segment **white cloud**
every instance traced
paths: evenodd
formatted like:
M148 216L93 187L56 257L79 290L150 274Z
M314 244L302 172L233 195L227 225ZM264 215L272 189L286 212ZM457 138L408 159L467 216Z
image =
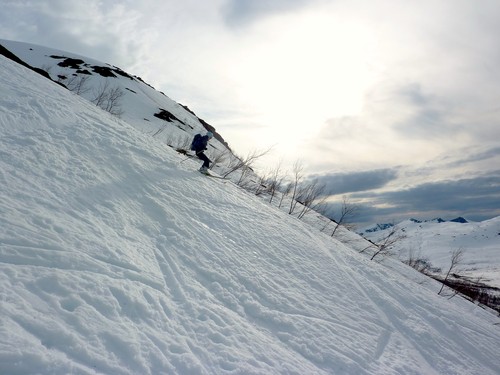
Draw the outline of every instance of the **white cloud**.
M269 0L265 1L245 0L227 0L223 6L222 11L226 24L232 27L238 28L245 27L254 22L264 17L275 14L280 14L296 10L318 1L316 0Z

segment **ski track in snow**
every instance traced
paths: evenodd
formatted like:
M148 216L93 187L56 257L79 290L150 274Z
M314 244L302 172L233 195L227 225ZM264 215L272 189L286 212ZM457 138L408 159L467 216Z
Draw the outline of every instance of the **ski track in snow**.
M175 152L82 99L0 57L0 127L0 183L0 282L1 288L0 373L11 374L341 374L500 374L498 319L460 299L448 301L410 279L367 259L353 250L231 184L209 179L194 172L200 163L190 160L181 164Z

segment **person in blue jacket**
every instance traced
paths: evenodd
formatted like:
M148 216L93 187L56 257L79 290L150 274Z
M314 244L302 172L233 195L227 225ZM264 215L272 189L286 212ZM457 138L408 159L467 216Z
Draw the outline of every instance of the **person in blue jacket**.
M207 150L208 141L213 138L213 133L209 131L203 136L200 134L196 134L193 139L191 146L191 150L194 150L197 157L203 161L203 164L199 170L200 172L204 173L208 173L208 169L210 165L211 161L204 153L205 150Z

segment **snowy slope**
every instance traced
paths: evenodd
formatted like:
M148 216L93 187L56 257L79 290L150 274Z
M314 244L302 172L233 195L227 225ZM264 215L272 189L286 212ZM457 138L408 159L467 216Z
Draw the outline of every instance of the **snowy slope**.
M436 295L438 284L414 282L424 277L403 266L398 273L369 260L343 244L241 190L229 182L207 178L194 171L199 164L189 160L181 163L178 154L150 135L109 114L50 81L0 55L0 374L500 374L500 328L497 317L460 298L449 300Z
M157 138L175 146L181 146L185 139L190 141L195 133L207 131L202 122L194 113L144 82L141 78L131 75L117 67L97 60L72 53L55 49L32 44L0 39L0 45L32 67L39 68L47 72L53 80L63 84L79 95L89 100L94 100L105 87L107 91L114 89L120 90L123 96L118 100L117 111L122 119L137 129L153 135ZM211 127L217 138L221 143L215 140L210 142L211 152L221 152L226 149L223 138ZM168 119L158 117L162 110L168 113ZM79 82L83 82L79 88L75 87Z
M458 249L463 249L463 260L460 267L460 274L473 278L481 278L482 282L500 289L500 216L486 221L461 223L449 221L445 222L430 221L426 222L417 222L413 220L406 220L396 225L397 233L406 236L394 247L394 253L403 260L407 258L410 251L422 258L428 259L434 267L444 270L448 269L452 252ZM390 232L391 228L376 231L363 231L363 236L377 243Z

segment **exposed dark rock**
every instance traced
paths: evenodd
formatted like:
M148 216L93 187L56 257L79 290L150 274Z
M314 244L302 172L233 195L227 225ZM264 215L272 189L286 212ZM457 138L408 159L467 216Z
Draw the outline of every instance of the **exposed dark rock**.
M81 74L92 75L92 73L86 69L82 70L83 69L79 69L75 72Z
M132 80L134 79L133 76L130 75L124 71L119 68L115 66L113 70L115 73L124 77L128 78Z
M80 59L68 58L64 58L66 59L62 61L57 64L58 66L71 68L76 70L80 68L80 65L84 64L84 61Z
M187 106L180 103L178 104L182 106L180 107L182 107L187 111L195 116L197 115Z
M184 122L180 120L174 115L168 111L160 108L160 112L154 114L154 116L168 122L173 122L174 120L184 124Z
M154 89L154 87L146 82L140 77L138 76L134 76L135 79L141 82Z
M113 73L113 69L109 68L110 67L96 66L92 66L93 72L94 72L104 77L109 77L116 78L117 76Z
M36 72L37 73L64 87L65 87L65 85L59 82L52 80L52 79L48 73L42 69L34 67L28 64L19 58L17 56L1 45L0 46L0 54L25 67Z

